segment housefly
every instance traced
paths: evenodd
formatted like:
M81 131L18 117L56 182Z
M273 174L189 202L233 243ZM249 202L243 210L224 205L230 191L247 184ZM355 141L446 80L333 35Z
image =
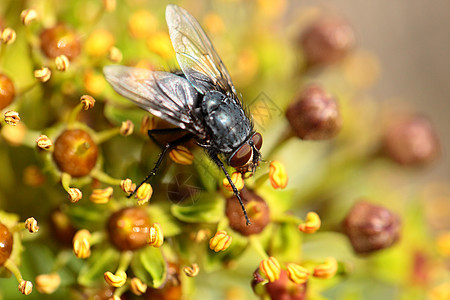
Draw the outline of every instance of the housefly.
M254 131L252 122L246 113L238 97L230 76L208 37L194 17L184 9L175 5L168 5L166 9L166 17L170 37L182 74L159 71L155 71L123 66L105 66L104 75L116 92L132 101L143 109L158 117L171 123L178 128L149 130L148 135L153 139L152 135L166 133L178 130L186 132L181 138L166 144L153 170L138 187L155 174L165 155L170 149L193 138L196 144L204 148L214 163L222 169L241 205L248 226L250 222L239 193L226 169L222 160L243 174L249 172L254 173L261 159L260 150L262 143L262 137L260 133Z

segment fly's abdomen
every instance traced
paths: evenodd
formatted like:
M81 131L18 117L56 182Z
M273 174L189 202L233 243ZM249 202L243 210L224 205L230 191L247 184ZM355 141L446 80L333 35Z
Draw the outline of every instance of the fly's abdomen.
M202 109L204 116L205 124L213 144L223 153L229 153L236 149L246 141L252 130L250 121L246 116L241 106L237 104L225 95L219 92L214 91L205 95L202 102Z

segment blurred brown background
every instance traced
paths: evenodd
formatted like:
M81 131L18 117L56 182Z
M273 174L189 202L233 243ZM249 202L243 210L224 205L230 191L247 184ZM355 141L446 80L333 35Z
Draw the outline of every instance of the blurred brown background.
M355 30L358 47L369 50L378 57L381 68L380 78L370 92L375 98L386 101L396 99L416 108L420 112L428 116L436 126L442 142L442 157L434 167L427 169L431 174L450 178L450 158L447 153L450 148L450 135L446 133L449 128L450 108L450 1L444 0L425 1L421 0L376 0L372 1L342 0L303 0L295 2L299 8L303 7L320 6L339 13L349 20Z

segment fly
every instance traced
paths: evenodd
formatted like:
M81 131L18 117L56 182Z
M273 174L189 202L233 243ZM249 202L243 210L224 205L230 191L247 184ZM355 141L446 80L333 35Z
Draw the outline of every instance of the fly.
M260 133L254 131L252 122L244 110L238 97L230 76L208 37L195 18L184 9L173 4L166 6L166 19L172 44L176 53L176 57L183 74L179 74L122 66L105 66L104 75L116 92L132 101L146 111L177 126L177 128L148 130L149 137L153 139L153 135L172 132L177 130L185 132L184 136L165 145L154 168L135 190L155 174L167 152L172 148L193 139L200 146L204 148L212 160L224 173L241 205L248 226L250 221L239 193L231 179L220 157L224 158L227 164L243 174L249 172L253 174L261 159L260 149L262 145L262 137Z

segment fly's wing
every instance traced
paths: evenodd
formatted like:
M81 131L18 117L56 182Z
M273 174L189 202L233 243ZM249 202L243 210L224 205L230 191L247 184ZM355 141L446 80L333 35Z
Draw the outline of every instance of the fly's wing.
M184 9L178 6L172 4L167 6L166 11L166 19L168 26L170 36L176 55L179 64L186 77L198 91L204 94L208 91L220 89L225 92L230 96L236 95L236 91L231 80L229 73L215 50L212 44L196 19ZM232 97L234 100L238 97Z
M157 72L144 69L113 65L104 67L103 71L106 79L109 82L116 92L132 101L143 109L181 128L189 131L200 137L204 135L200 120L195 116L194 111L199 94L186 79L171 73L165 72Z

